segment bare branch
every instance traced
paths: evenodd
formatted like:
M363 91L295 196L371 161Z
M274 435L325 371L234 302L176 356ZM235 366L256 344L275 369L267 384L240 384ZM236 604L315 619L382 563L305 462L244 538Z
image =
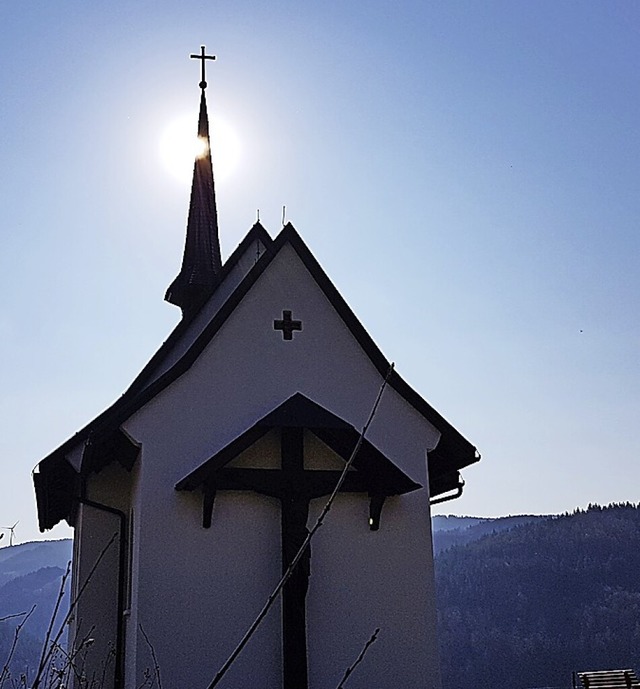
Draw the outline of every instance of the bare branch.
M9 674L9 667L22 629L29 618L36 608L34 604L29 612L17 626L15 630L12 645L7 659L0 675L0 689L2 688Z
M63 576L62 576L57 598L49 623L43 644L40 661L38 667L42 666L46 651L49 647L52 632L60 605L61 602L64 596L65 585L70 573L71 567L71 563L70 560L67 564L66 570Z
M115 659L116 652L114 646L110 645L109 651L106 658L102 664L102 674L100 683L99 687L102 688L106 687L106 677L107 671L112 660Z
M153 681L151 672L150 668L145 668L143 675L143 682L138 685L137 689L144 689L149 686L149 687L153 687Z
M380 631L380 628L377 628L374 632L361 651L358 657L352 666L347 669L337 689L343 689L344 685L351 674L357 666L363 659L371 645L375 642Z
M53 641L43 655L35 678L31 689L38 689L42 679L42 675L53 650L57 645L66 625L93 576L98 566L117 537L118 533L114 532L112 536L103 549L96 560L87 577L83 583L77 595L70 603L69 609Z
M139 627L144 639L148 646L150 650L154 664L155 677L158 685L158 689L162 689L160 674L160 669L155 650L143 628L142 624L140 622Z
M293 573L295 568L307 549L314 535L321 526L333 503L362 444L365 435L374 417L389 379L394 369L394 365L392 362L381 386L368 418L360 434L357 442L337 482L335 487L316 522L310 531L276 587L269 597L266 603L235 649L218 672L208 689L214 689L221 680L253 635Z
M86 633L79 644L74 639L74 644L75 648L69 655L70 661L75 662L76 656L82 651L86 651L94 643L94 639L92 637L95 631L95 625L92 625Z
M26 610L25 612L15 613L4 617L0 617L0 622L2 622L13 618L22 616L27 614Z
M60 676L60 681L65 685L72 671L77 680L77 687L83 687L87 684L84 675L84 663L87 648L94 642L91 637L96 627L92 626L87 633L80 644L76 644L75 650L69 652L59 644L56 644L54 651L50 660L50 664L54 662L56 652L64 659L64 665L57 671ZM76 660L77 657L83 649L85 652L82 659L83 663L79 666ZM104 686L104 682L100 687Z

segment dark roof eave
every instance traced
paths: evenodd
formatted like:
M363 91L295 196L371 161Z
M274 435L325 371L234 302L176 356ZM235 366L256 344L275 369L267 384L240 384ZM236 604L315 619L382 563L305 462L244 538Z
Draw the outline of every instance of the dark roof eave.
M40 470L33 473L33 479L36 496L39 530L43 532L50 529L64 519L70 521L75 509L79 475L63 456L50 457L46 464L40 463Z
M176 484L177 491L191 491L207 483L218 471L271 430L277 428L303 428L309 430L347 463L360 437L360 433L350 424L299 392L293 395L246 430ZM421 489L421 485L414 481L369 441L365 437L360 446L360 451L353 461L353 467L367 477L371 492L383 495L398 495Z

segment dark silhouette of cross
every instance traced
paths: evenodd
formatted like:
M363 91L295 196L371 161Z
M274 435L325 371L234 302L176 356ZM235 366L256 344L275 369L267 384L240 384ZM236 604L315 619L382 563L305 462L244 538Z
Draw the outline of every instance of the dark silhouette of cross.
M203 492L203 528L211 527L216 491L252 491L278 499L281 506L281 522L282 572L286 573L306 541L306 547L282 590L283 689L308 689L307 664L306 600L311 564L311 544L307 541L309 508L311 500L332 494L340 480L340 492L369 494L369 527L371 531L378 531L382 508L387 496L404 494L422 487L407 476L376 448L365 440L360 444L360 434L354 427L300 393L296 393L176 484L176 489L191 491L201 487ZM252 468L229 465L233 460L272 430L278 433L280 444L280 468ZM346 462L356 446L360 449L353 461L353 470L342 476L343 470L305 468L305 432L310 433ZM214 687L223 674L222 669L210 687ZM290 312L285 311L283 321L290 320ZM233 663L234 653L227 663Z
M216 490L248 490L279 499L281 506L282 571L286 571L308 535L307 524L310 500L331 494L342 472L334 470L304 470L304 428L281 428L281 470L222 467L206 482L204 508L204 526L209 528ZM311 549L309 545L283 590L282 609L283 675L283 689L308 689L307 661L306 600L310 575ZM371 493L371 484L361 472L349 472L340 492ZM376 530L384 496L375 496L370 529Z
M205 89L207 85L205 78L205 59L214 60L217 58L212 55L205 55L205 46L201 46L201 54L191 54L189 58L195 59L199 59L201 62L201 80L199 85L201 89Z
M299 320L292 320L291 311L289 310L283 310L283 318L274 320L274 330L282 330L284 340L292 340L293 334L292 336L293 331L302 331L302 322Z

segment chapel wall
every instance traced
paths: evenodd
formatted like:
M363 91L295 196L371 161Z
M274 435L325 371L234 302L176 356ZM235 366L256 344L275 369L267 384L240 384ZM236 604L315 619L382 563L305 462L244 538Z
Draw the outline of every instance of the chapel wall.
M137 586L137 611L157 654L168 687L187 676L193 686L207 685L263 605L281 573L280 501L251 493L220 492L216 498L211 529L202 529L202 492L176 493L174 485L294 393L300 392L360 429L366 420L383 380L290 246L284 247L191 367L124 424L128 433L142 446L138 548L140 555ZM341 496L330 526L322 527L313 554L309 600L310 670L326 686L326 677L346 668L342 663L378 625L386 630L376 646L369 685L383 689L401 686L439 687L426 453L440 439L438 431L395 391L388 386L367 437L423 489L415 493L386 501L379 532L368 531L366 496ZM281 635L279 606L275 607L232 671L227 686L281 687ZM287 343L273 328L273 319L281 317L284 307L303 320L303 330ZM145 641L137 634L138 681L144 669ZM399 652L415 659L410 667L397 666Z
M94 678L106 688L113 686L116 657L120 539L121 522L118 516L92 506L80 504L74 537L73 598L75 609L71 630L74 648L77 652L77 662L82 664L84 672L89 679ZM120 465L114 464L105 468L98 474L90 474L86 480L86 497L95 502L107 505L128 513L130 501L130 476Z
M202 496L200 492L177 493L172 482L141 481L140 505L137 511L137 547L139 554L135 598L138 625L142 625L156 653L165 687L207 687L263 605L280 576L280 537L279 504L275 499L247 492L220 492L216 498L211 529L202 528ZM266 689L281 689L280 608L278 603L225 681L225 686L254 686ZM138 631L136 645L136 686L140 685L153 662L148 644ZM159 459L160 448L149 442L143 448L143 471Z

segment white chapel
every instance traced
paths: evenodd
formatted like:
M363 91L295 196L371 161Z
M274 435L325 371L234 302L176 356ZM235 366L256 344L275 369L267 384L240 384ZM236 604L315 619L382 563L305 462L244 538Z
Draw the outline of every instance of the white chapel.
M206 102L203 47L201 91L198 135L208 146L195 162L182 266L164 297L183 311L181 321L118 401L37 464L34 476L40 530L45 531L64 519L75 529L72 592L74 607L69 633L71 652L82 651L85 675L106 689L136 689L141 686L173 689L336 689L376 630L380 630L345 685L351 689L438 689L440 685L430 515L430 505L462 494L461 470L480 458L475 448L396 373L290 223L273 237L257 222L225 262L221 259ZM231 663L230 659L296 556L299 560L266 616ZM307 538L339 480L340 488L321 528ZM362 433L381 389L383 394L363 438Z

